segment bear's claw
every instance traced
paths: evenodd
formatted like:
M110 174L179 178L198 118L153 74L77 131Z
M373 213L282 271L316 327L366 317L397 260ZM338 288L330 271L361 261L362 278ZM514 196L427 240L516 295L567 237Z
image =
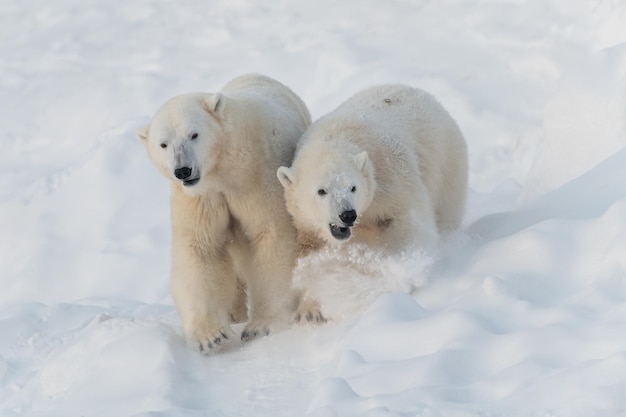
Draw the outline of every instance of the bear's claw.
M261 329L255 328L251 329L246 329L242 332L241 336L241 340L244 341L249 341L254 339L260 335L262 335L266 336L270 334L270 332L269 328L263 328Z
M293 317L293 323L301 323L305 321L311 323L322 324L327 323L328 319L322 314L320 306L318 302L312 299L308 298L304 298L301 303Z
M223 342L228 340L228 336L224 331L220 331L218 335L211 338L208 338L199 342L198 347L199 351L202 353L206 352L207 353L213 349L223 344Z
M323 324L327 322L328 321L323 315L320 311L314 311L316 312L309 311L305 314L305 318L307 322L312 323ZM300 323L303 321L302 318L302 313L297 313L295 317L294 318L294 322L296 323Z
M216 345L220 345L222 342L222 340L226 340L228 339L227 335L223 332L220 332L220 335L218 336L213 339L213 343Z

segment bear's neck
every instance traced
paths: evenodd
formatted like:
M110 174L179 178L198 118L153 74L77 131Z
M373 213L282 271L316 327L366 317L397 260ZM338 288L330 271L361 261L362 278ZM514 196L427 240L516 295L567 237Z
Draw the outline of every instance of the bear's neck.
M254 126L254 120L247 118L239 123L236 127L224 125L225 137L231 138L222 145L222 155L216 169L217 174L222 182L233 182L228 185L228 190L244 188L252 189L256 190L261 185L257 182L268 177L265 171L269 152L266 144L258 138L267 134L262 127ZM237 170L232 169L235 162L237 165ZM260 159L263 163L258 163ZM269 176L275 176L273 173Z
M297 242L298 240L298 258L302 258L315 251L321 250L326 243L316 235L311 232L298 231Z

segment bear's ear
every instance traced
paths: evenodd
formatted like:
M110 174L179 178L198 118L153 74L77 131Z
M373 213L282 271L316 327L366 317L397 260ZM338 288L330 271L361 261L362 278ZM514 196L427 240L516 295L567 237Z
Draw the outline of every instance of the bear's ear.
M144 142L148 139L149 129L150 125L149 124L145 126L134 131L137 138L140 142Z
M293 184L295 179L295 175L292 169L288 167L282 166L278 168L277 172L277 176L280 182L284 188L288 188Z
M368 155L366 151L362 151L361 153L357 154L354 158L354 160L359 170L364 171L367 165L369 159Z
M217 93L213 94L209 94L205 100L206 110L211 113L218 113L223 107L224 103L224 99L221 93Z

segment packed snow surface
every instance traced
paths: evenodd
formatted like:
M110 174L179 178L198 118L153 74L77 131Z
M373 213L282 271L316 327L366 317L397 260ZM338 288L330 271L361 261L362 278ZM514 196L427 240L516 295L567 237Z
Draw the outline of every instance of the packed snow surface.
M0 292L0 416L91 417L275 416L464 417L626 417L626 24L626 2L610 0L347 1L143 0L122 2L61 0L4 0L0 6ZM326 326L297 326L249 343L233 342L215 355L203 356L186 345L169 290L169 188L133 135L168 97L185 92L218 90L230 78L251 71L267 74L290 86L307 104L316 119L359 90L380 83L406 83L432 92L456 119L467 138L470 156L469 200L464 226L433 253L406 253L390 259L356 253L341 266L329 255L303 261L298 282L318 294L332 319Z

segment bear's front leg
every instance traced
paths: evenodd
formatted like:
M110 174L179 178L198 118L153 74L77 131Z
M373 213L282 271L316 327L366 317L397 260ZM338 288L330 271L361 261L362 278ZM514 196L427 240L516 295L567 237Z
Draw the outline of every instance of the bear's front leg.
M290 316L296 307L298 302L297 294L292 288L291 284L293 269L295 265L296 247L293 240L289 239L291 229L280 234L273 230L266 229L261 232L256 233L252 243L253 250L251 263L255 273L247 283L250 306L250 320L240 337L244 341L267 335L276 329L287 326L290 321Z
M234 336L230 323L232 308L239 294L238 282L227 246L231 236L229 230L229 215L225 204L219 196L188 197L175 189L172 196L172 292L179 313L186 338L201 351L208 351L222 344L228 339Z
M225 286L219 284L220 280L236 282L228 257L210 256L200 253L192 246L183 246L179 250L173 249L172 278L172 293L179 313L186 338L201 351L209 351L224 343L234 335L229 323L230 319L228 297Z
M256 273L248 283L251 320L245 328L241 337L244 341L267 335L271 332L282 327L286 327L296 321L321 323L325 321L321 313L318 303L312 300L302 300L300 292L293 289L292 280L296 259L297 246L295 240L289 239L291 230L285 230L281 233L277 233L267 230L258 234L253 243L254 251L252 259L252 264Z
M389 254L397 254L418 249L428 251L436 246L439 237L434 214L432 209L428 204L424 204L421 208L415 209L408 207L393 218L389 218L378 222L376 230L380 240L379 247Z

